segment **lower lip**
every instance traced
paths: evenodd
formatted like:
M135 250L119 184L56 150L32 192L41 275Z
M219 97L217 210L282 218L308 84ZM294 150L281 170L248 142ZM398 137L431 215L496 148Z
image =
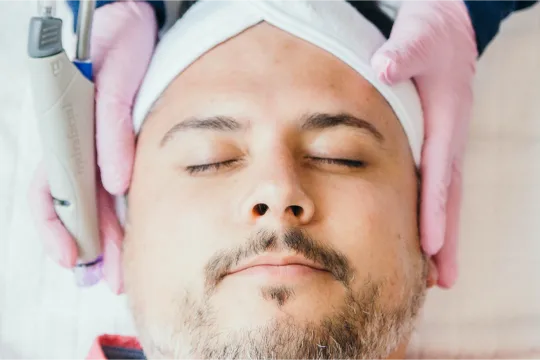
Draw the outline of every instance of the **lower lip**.
M246 269L230 274L231 275L256 276L261 276L281 278L286 277L294 277L318 274L323 274L328 272L303 265L293 264L291 265L262 265L250 267Z

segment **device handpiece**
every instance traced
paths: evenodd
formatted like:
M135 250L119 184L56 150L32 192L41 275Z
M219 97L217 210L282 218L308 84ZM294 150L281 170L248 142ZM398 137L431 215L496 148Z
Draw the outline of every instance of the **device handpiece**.
M95 152L94 103L94 86L91 76L91 63L82 61L74 63L70 61L62 46L62 20L54 17L54 2L49 1L41 4L41 16L32 17L30 21L28 47L30 76L33 98L50 190L53 200L56 213L77 244L79 257L77 265L74 269L77 283L81 286L90 286L101 280L101 251L97 207Z

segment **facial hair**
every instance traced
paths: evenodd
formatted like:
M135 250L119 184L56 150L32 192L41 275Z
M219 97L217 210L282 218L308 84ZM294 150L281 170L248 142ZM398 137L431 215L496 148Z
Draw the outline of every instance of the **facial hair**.
M186 292L178 305L180 315L173 327L162 336L151 336L147 333L141 335L141 342L146 345L144 350L151 358L256 359L367 359L384 358L391 354L412 331L414 321L423 303L426 291L427 263L423 257L423 266L404 288L404 292L400 303L392 308L385 306L381 295L385 283L368 280L355 292L349 285L354 274L345 256L328 246L319 244L302 231L294 229L279 237L275 233L262 231L252 236L246 244L238 248L219 253L212 257L205 268L205 295L202 301ZM217 322L210 300L226 273L241 261L267 251L280 249L294 251L325 267L347 289L344 302L321 320L299 324L291 317L282 318L249 330L224 331ZM280 307L294 296L294 289L282 286L262 288L262 297L275 301Z

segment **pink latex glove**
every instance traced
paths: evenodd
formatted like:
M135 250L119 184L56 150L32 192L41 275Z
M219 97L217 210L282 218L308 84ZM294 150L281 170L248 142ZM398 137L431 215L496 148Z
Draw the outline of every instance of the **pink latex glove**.
M120 251L123 232L115 213L112 195L122 195L129 186L134 158L135 144L131 115L134 99L149 64L154 48L157 36L157 24L154 11L150 5L144 2L119 2L98 8L95 13L92 31L91 48L96 90L96 139L97 161L99 167L98 196L98 207L100 227L100 235L104 252L104 262L103 266L104 278L115 293L123 292ZM77 262L77 248L72 238L55 213L44 167L40 166L29 191L31 207L40 233L43 239L46 253L62 266L72 268Z
M472 84L477 56L475 35L467 9L463 1L405 1L401 6L389 40L373 55L372 64L382 81L392 84L411 78L415 81L422 103L425 120L425 141L422 154L421 224L420 231L423 250L434 257L439 275L438 285L445 288L451 287L457 279L457 237L462 188L462 173L463 157L472 105Z

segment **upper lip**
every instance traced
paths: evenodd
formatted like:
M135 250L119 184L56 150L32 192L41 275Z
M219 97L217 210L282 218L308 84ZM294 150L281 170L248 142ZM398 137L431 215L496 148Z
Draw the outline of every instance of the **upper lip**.
M259 266L276 266L297 265L301 265L313 268L314 269L324 271L328 271L326 268L300 255L289 255L269 254L265 254L253 258L244 262L242 262L227 272L227 276L228 275L234 274L252 267Z

